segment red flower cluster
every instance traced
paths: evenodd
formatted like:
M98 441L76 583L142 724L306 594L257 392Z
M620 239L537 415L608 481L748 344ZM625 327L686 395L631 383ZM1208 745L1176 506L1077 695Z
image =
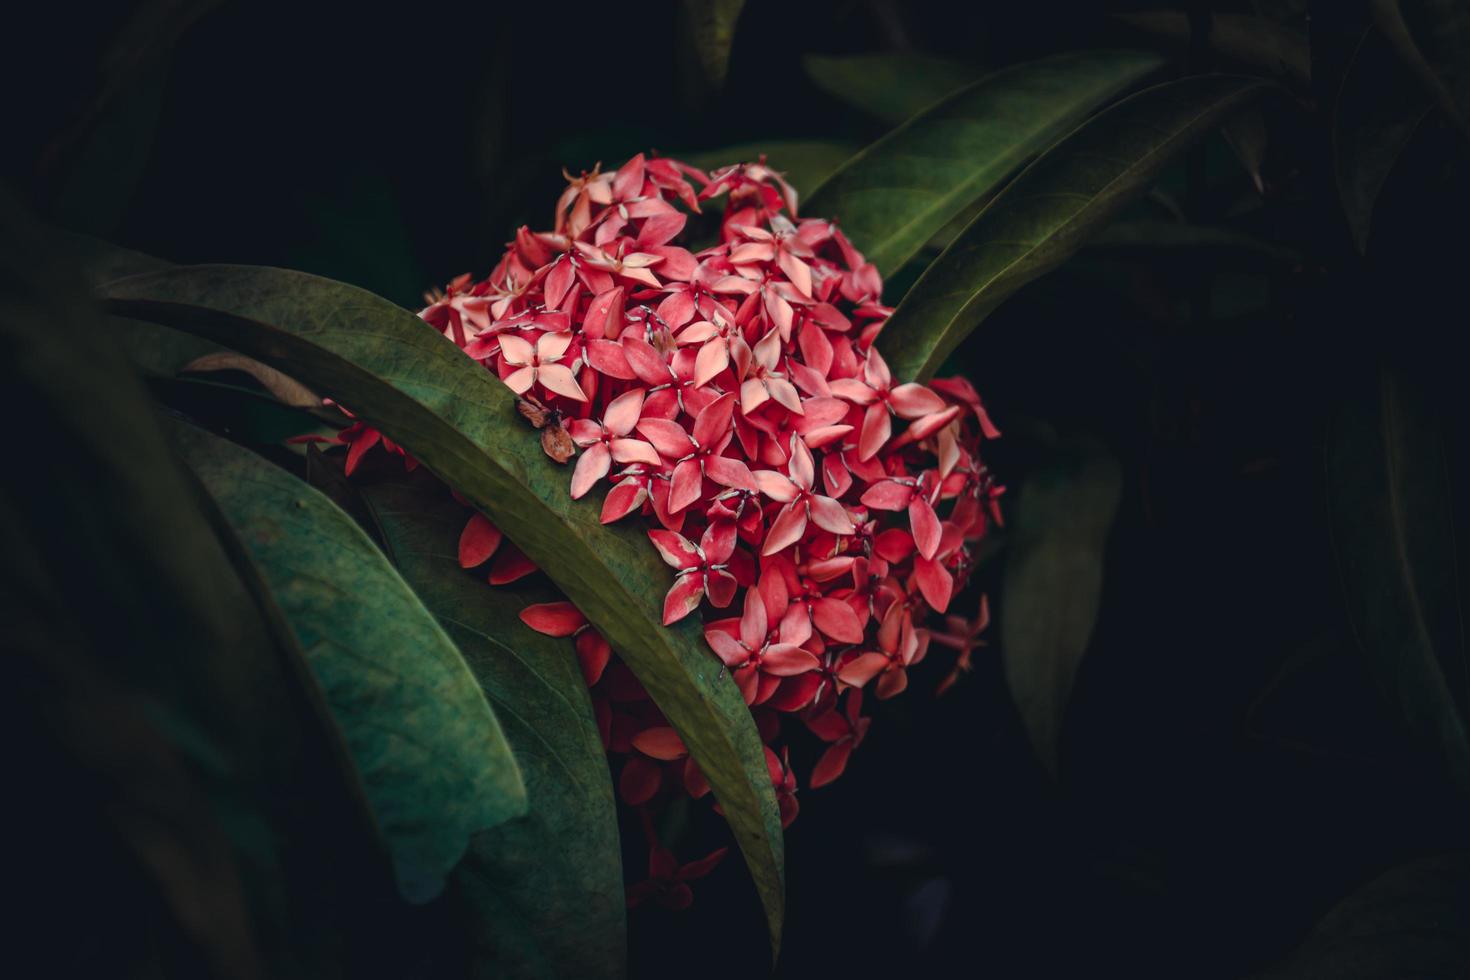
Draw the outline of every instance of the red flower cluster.
M998 518L998 487L978 457L980 440L998 435L969 382L895 383L873 342L891 310L881 305L881 277L831 221L796 218L796 193L763 160L706 173L674 160L638 156L614 172L569 177L550 232L521 229L488 279L458 278L420 314L525 399L524 409L540 426L564 427L579 452L569 485L575 499L606 485L601 512L604 524L641 514L655 525L648 538L675 574L662 611L666 625L705 607L705 637L750 706L767 743L779 738L781 717L799 717L828 747L811 776L812 787L837 779L867 729L860 691L870 685L880 699L899 693L930 646L929 613L945 612L970 571L970 548ZM647 804L667 785L702 798L709 788L678 737L606 643L569 602L529 607L522 617L533 629L574 639L609 751L626 755L619 792L631 805ZM478 513L464 530L459 554L466 568L492 560L490 581L507 582L533 567ZM796 815L796 779L783 755L766 750L785 825ZM984 613L974 622L950 615L942 642L968 656ZM658 875L682 904L688 877L667 852L655 853ZM681 244L697 232L690 222L706 224L712 244L695 252ZM354 463L367 436L360 425L351 430ZM700 203L724 197L717 224Z

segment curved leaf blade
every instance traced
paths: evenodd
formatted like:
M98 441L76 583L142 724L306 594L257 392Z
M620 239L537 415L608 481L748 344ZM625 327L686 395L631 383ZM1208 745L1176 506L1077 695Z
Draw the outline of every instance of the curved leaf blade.
M1122 473L1118 461L1095 439L1078 437L1058 444L1049 452L1045 463L1022 483L1011 517L1001 603L1002 653L1007 684L1038 757L1053 775L1058 769L1060 732L1076 673L1089 644L1101 603L1105 545L1121 499Z
M0 349L0 403L18 425L11 448L27 462L0 479L0 611L9 678L6 717L26 731L27 759L66 759L68 767L43 774L57 784L41 808L13 806L17 816L39 816L14 875L25 889L37 856L49 879L86 880L64 929L20 937L46 943L49 957L104 895L108 905L83 946L67 953L79 970L157 973L179 953L178 937L196 945L183 955L215 975L301 977L391 970L403 951L382 941L397 910L390 867L351 762L293 639L239 565L234 537L225 535L163 436L150 400L50 238L0 193Z
M1448 773L1461 788L1470 788L1470 735L1466 722L1470 707L1470 656L1466 649L1460 606L1453 507L1440 423L1413 386L1387 370L1377 377L1375 390L1345 404L1332 421L1327 440L1325 470L1329 528L1349 621L1383 692L1406 727L1425 744L1436 746Z
M573 601L621 654L675 728L709 780L751 870L765 910L774 953L779 947L784 906L783 837L762 743L742 696L705 646L699 627L687 619L672 627L661 626L660 602L672 578L637 527L601 525L596 503L569 499L567 471L550 462L516 411L512 392L412 314L364 290L301 273L238 266L199 266L118 280L101 290L111 310L194 332L253 356L348 404L360 416L383 430L490 517Z
M1097 51L1061 55L1007 68L963 88L858 153L815 190L806 208L809 213L838 219L844 231L885 277L898 270L958 213L992 193L1013 171L1057 140L1100 105L1107 103L1163 64L1162 58L1149 52Z
M1463 977L1470 973L1470 853L1452 851L1404 861L1350 892L1321 918L1298 949L1285 962L1252 976L1251 980L1375 980L1386 977Z
M705 78L716 91L722 88L728 75L730 56L740 16L744 6L744 0L683 0L680 6L680 16L686 19L688 32Z
M469 845L471 835L526 813L526 792L519 770L495 715L456 647L366 534L326 496L251 451L184 423L174 424L174 443L251 554L303 649L344 734L393 857L400 890L410 902L423 903L436 897Z
M1235 76L1211 75L1188 78L1147 89L1104 111L1046 152L1001 192L914 284L880 334L878 344L895 376L923 381L931 377L947 355L997 306L1020 287L1061 264L1095 231L1146 190L1169 160L1240 107L1276 87L1272 83Z
M1433 95L1443 109L1466 134L1470 134L1470 10L1461 0L1370 0L1370 6L1375 21L1404 61Z
M895 125L928 108L955 91L983 77L985 69L965 62L911 52L888 52L875 54L840 56L809 54L802 59L807 74L818 87L839 100Z
M626 914L613 788L590 697L569 640L547 637L526 627L517 616L526 605L557 599L552 590L520 582L492 588L458 566L457 543L466 511L426 473L375 480L359 490L397 568L454 640L497 711L525 778L529 802L528 814L475 837L464 862L454 871L454 901L463 906L472 976L616 978L624 974Z
M1366 31L1345 71L1333 112L1332 129L1334 171L1339 195L1358 252L1366 253L1374 206L1380 192L1398 159L1433 106L1433 101L1402 64L1380 32L1371 29Z
M1309 89L1311 80L1311 53L1308 38L1276 20L1260 16L1212 12L1210 16L1207 42L1212 50L1243 65L1257 68L1285 78L1301 89ZM1116 19L1182 47L1190 42L1192 31L1188 13L1182 11L1150 10L1112 14Z

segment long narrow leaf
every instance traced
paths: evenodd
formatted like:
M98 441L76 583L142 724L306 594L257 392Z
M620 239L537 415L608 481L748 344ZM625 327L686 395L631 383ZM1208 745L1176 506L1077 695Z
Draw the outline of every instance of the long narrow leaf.
M1236 110L1275 87L1270 83L1242 77L1213 75L1183 79L1143 91L1101 113L1044 154L1002 191L915 283L880 335L879 345L896 377L924 380L932 376L944 359L992 310L1023 285L1059 265L1121 209L1144 192L1172 158Z
M476 833L523 814L527 806L525 785L498 721L455 645L370 539L338 506L307 484L250 451L184 423L173 424L174 443L248 549L307 656L361 771L367 792L393 857L399 888L408 900L421 903L436 897Z
M697 625L687 620L673 627L661 626L660 600L671 579L639 528L601 525L595 502L570 500L567 470L550 462L516 410L514 394L413 315L364 290L301 273L251 267L200 266L118 280L102 289L111 311L171 325L245 352L336 398L388 434L484 512L555 581L619 651L682 738L710 782L752 872L766 911L773 952L779 949L784 900L781 829L761 740L737 687L706 648Z
M993 193L1010 174L1089 115L1162 65L1162 59L1150 52L1104 51L1061 55L1008 68L961 89L852 157L813 193L803 212L837 219L848 236L886 276L899 269L957 214Z
M396 566L458 646L497 711L525 778L530 803L528 814L477 836L455 876L454 900L464 907L469 961L474 976L614 978L624 973L626 916L616 813L608 764L595 721L591 700L569 639L553 639L529 629L517 616L529 604L555 600L553 591L528 580L493 588L461 569L456 554L465 511L436 480L421 472L396 478L371 480L360 492Z

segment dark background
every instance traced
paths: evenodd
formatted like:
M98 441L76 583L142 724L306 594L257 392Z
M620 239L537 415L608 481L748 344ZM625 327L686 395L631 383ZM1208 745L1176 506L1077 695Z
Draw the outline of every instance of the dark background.
M1102 610L1067 713L1057 780L1035 759L992 646L955 690L935 702L941 662L918 671L909 693L878 708L872 733L838 784L800 794L802 814L787 836L789 912L781 975L1243 976L1286 956L1341 896L1401 860L1465 846L1466 812L1437 759L1400 730L1350 630L1324 515L1323 436L1335 410L1371 396L1375 371L1391 364L1441 413L1451 476L1465 473L1462 361L1465 190L1463 153L1447 128L1426 126L1391 176L1366 258L1353 251L1330 178L1327 112L1334 78L1363 27L1363 6L1346 2L1313 13L1315 105L1272 104L1261 194L1218 135L1172 169L1137 215L1168 206L1192 222L1245 232L1275 249L1095 247L1007 303L955 357L1008 435L988 457L1005 482L1022 484L1046 432L1097 435L1122 464L1125 496L1108 543ZM993 67L1075 48L1151 42L1107 17L1103 4L1035 1L1017 4L750 2L740 24L724 92L698 91L671 4L422 3L397 7L221 2L192 22L175 6L47 7L24 33L10 30L6 179L52 222L179 262L232 261L295 267L355 282L411 307L424 289L465 271L485 275L518 224L548 225L563 166L615 165L638 150L700 151L771 138L870 140L885 126L814 87L801 56L913 48ZM689 913L633 913L631 976L759 975L765 944L757 909L734 858L701 886ZM120 50L116 40L140 9L161 19ZM1173 69L1227 67L1197 44ZM1296 3L1261 4L1305 29ZM137 70L109 71L108 51L121 50ZM1002 562L988 561L979 578L994 590Z

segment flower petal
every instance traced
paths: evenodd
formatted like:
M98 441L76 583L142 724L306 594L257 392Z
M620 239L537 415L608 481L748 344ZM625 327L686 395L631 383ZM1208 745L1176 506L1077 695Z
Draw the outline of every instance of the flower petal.
M502 540L502 532L485 517L477 512L473 514L462 530L458 546L459 562L462 568L473 568L482 564L492 556L500 545Z
M646 755L662 761L671 761L684 758L689 754L682 740L673 727L655 727L643 730L633 737L632 742L634 747Z
M587 620L570 601L561 601L526 606L518 616L526 625L540 633L555 637L564 637L571 636L587 624Z

